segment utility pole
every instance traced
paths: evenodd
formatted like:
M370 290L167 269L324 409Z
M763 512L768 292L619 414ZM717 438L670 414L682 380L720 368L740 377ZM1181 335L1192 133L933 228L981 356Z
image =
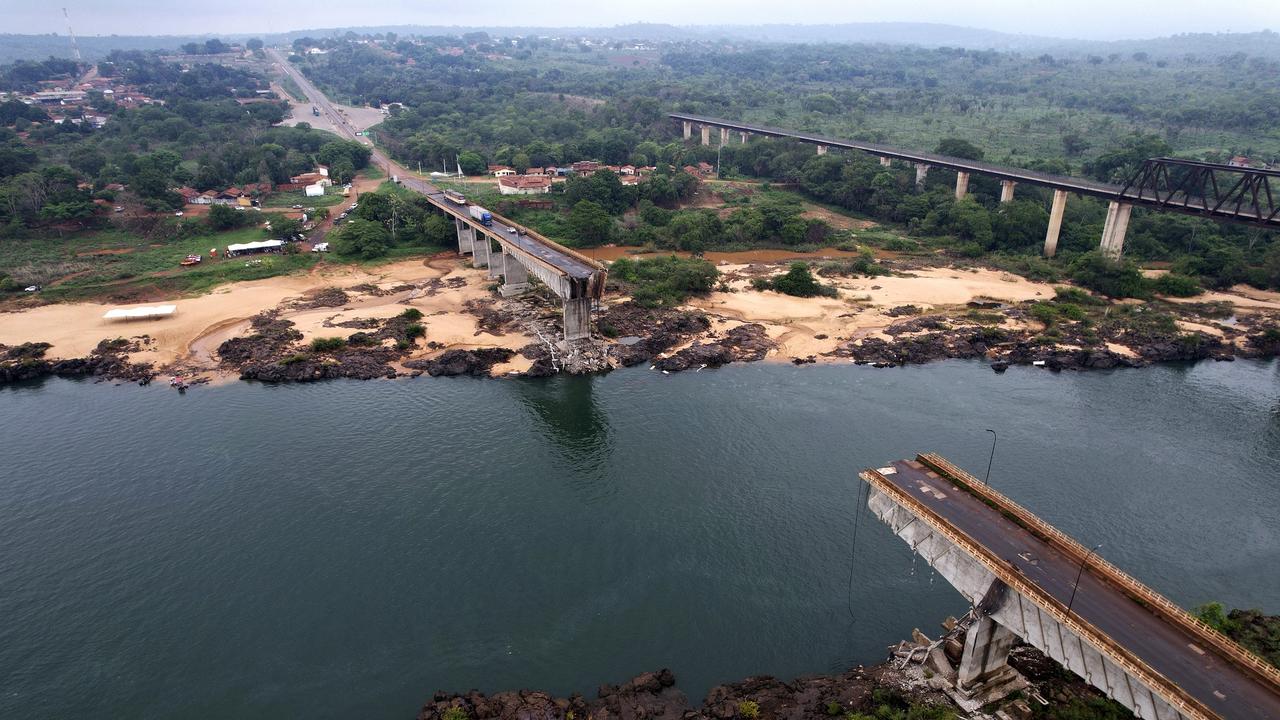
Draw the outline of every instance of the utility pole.
M78 63L82 61L82 56L78 46L76 38L69 18L69 14L66 8L64 6L63 11L67 24L74 57L77 62Z
M1067 607L1067 614L1070 615L1076 592L1086 564L1091 556L1104 545L1098 544L1091 549L1082 560L1077 575Z

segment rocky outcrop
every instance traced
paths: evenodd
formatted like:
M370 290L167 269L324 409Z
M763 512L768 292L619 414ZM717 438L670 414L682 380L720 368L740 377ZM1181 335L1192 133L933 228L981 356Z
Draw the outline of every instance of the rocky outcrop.
M660 359L654 363L655 368L671 372L704 367L717 367L733 362L762 360L776 345L767 335L762 325L753 323L736 327L714 342L706 343L698 342L668 357Z
M432 376L461 376L488 377L494 365L509 361L516 354L513 350L502 348L486 348L475 350L454 349L445 352L433 358L409 361L403 364L409 368L423 371Z
M93 377L98 379L131 381L143 384L149 383L156 373L151 363L133 363L128 360L128 353L140 351L143 344L150 341L150 337L142 336L128 340L120 338L112 340L103 340L87 357L51 360L44 357L51 344L42 342L25 343L17 346L0 345L0 385L17 382L35 380L51 376L70 377Z
M687 341L692 337L709 329L711 323L704 314L663 308L646 308L629 301L608 308L597 318L597 326L606 336L624 339L611 349L618 362L625 367L642 363Z
M943 695L930 690L910 688L888 665L869 669L857 668L842 674L802 678L787 683L765 675L711 688L701 706L691 706L685 694L676 688L676 679L670 669L644 673L619 686L602 685L593 700L577 694L561 699L542 692L526 690L503 692L488 696L474 690L464 694L436 693L417 715L418 720L714 720L769 718L784 720L823 720L858 712L872 713L882 708L887 712L902 711L915 706L951 707Z

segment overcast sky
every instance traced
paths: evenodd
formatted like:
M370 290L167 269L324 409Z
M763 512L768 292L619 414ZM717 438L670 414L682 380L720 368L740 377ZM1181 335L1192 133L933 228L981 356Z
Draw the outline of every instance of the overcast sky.
M1025 34L1088 39L1148 38L1183 32L1247 32L1267 29L1280 30L1280 0L895 0L543 0L483 0L479 2L452 2L448 0L275 0L188 2L180 0L63 0L59 2L0 0L3 33L66 33L61 6L67 6L77 35L146 34L264 33L316 28L410 24L480 26L609 26L634 22L670 23L675 25L792 23L807 24L899 21L945 23Z

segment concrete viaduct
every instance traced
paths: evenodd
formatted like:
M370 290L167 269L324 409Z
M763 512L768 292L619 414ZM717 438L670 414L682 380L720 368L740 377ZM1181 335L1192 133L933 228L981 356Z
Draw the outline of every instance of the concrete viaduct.
M460 254L471 254L473 267L486 267L491 278L502 278L501 292L505 297L528 291L530 273L544 283L563 301L565 343L589 338L592 302L602 298L607 272L602 264L497 215L493 215L492 225L484 225L472 218L466 208L445 199L442 191L426 181L417 178L371 143L368 137L358 133L347 117L331 104L328 98L282 56L277 49L267 49L280 68L294 80L315 106L345 138L371 147L371 161L384 167L388 173L398 175L405 187L421 194L433 205L451 218L455 224Z
M1000 203L1013 201L1015 186L1024 183L1050 188L1053 192L1043 252L1048 257L1056 253L1068 193L1092 196L1109 202L1100 245L1102 252L1116 259L1121 255L1132 208L1139 205L1233 222L1240 222L1280 231L1280 186L1274 196L1269 186L1272 178L1280 182L1280 172L1235 167L1164 158L1148 160L1138 174L1124 186L936 154L901 149L881 144L849 140L695 115L672 113L669 117L682 123L684 140L692 139L694 125L699 126L702 145L711 145L711 128L718 128L720 145L727 145L734 134L744 145L752 135L790 139L815 145L817 154L824 155L831 148L861 151L878 156L882 166L889 167L895 159L914 166L917 187L923 187L930 167L940 167L956 172L955 198L962 199L968 194L970 175L974 173L995 177L1001 181ZM1219 176L1229 176L1219 183Z
M871 486L866 506L973 604L973 620L967 630L960 665L952 682L966 697L979 696L1014 673L1006 661L1015 636L1036 647L1145 720L1257 720L1280 717L1280 672L1001 494L935 454L919 456L859 474Z

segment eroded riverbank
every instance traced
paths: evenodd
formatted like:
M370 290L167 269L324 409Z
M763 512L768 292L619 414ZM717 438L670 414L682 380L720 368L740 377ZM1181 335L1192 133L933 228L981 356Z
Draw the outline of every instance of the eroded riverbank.
M436 375L550 375L648 363L660 371L698 370L734 362L855 363L881 367L924 363L946 358L984 359L999 371L1011 365L1036 364L1053 370L1133 367L1168 361L1273 357L1280 352L1280 294L1239 288L1194 299L1112 303L1078 289L1032 281L997 270L882 259L888 275L826 274L821 280L836 289L836 297L798 298L752 287L754 281L781 273L787 263L752 250L737 258L720 258L717 289L678 308L640 308L615 291L594 314L599 341L566 351L554 344L561 333L557 299L540 293L502 299L485 273L451 253L367 269L330 265L308 274L226 286L208 295L181 299L174 317L116 326L100 318L109 305L83 304L51 305L0 315L0 382L57 374L132 380L162 374L222 382L233 378L280 381ZM118 344L121 363L95 362L93 351L104 342ZM396 323L413 326L411 334L387 329Z

